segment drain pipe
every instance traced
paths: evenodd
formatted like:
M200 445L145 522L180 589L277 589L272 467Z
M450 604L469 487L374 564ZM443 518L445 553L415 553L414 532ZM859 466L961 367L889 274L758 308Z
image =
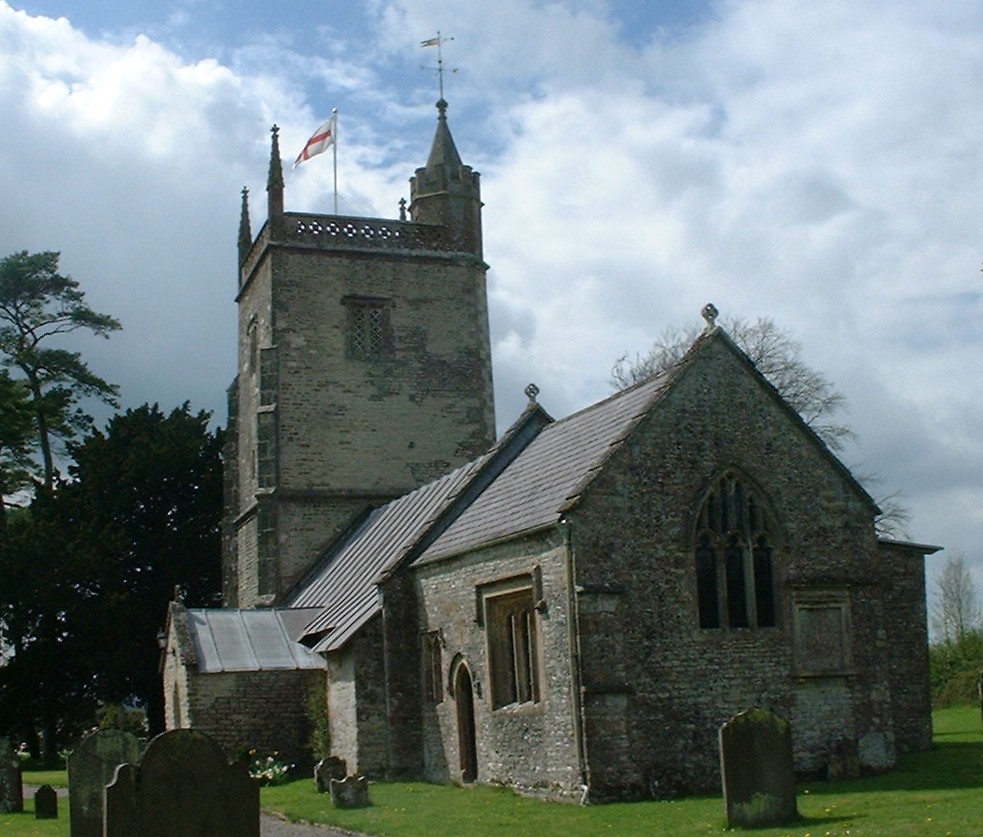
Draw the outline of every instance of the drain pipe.
M579 610L576 582L576 559L571 522L568 517L563 517L558 524L564 539L567 562L568 633L574 730L581 790L581 802L586 803L590 788L590 772L587 755L586 724L583 695L583 681L581 664Z

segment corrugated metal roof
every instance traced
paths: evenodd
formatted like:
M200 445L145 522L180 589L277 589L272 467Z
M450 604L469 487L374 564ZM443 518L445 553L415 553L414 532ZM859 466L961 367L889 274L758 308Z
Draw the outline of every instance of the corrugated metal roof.
M611 453L668 386L673 374L668 373L624 391L568 417L548 425L454 523L417 560L417 565L436 560L504 538L558 522L566 508L575 501Z
M306 622L314 615L314 611L286 613L276 609L238 610L232 609L188 609L188 625L195 648L199 673L271 670L325 669L326 664L323 658L298 642L297 620Z
M418 543L488 459L486 455L372 512L326 561L324 566L286 605L290 607L318 608L318 615L307 624L303 634L317 640L316 651L338 649L380 609L376 591L376 582L385 571L394 566Z

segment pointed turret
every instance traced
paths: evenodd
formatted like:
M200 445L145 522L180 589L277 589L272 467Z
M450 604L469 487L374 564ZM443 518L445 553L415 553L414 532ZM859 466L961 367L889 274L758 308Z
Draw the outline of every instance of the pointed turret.
M411 190L410 214L413 221L441 225L447 229L455 249L472 253L482 258L480 175L462 163L449 128L446 116L447 102L441 98L437 103L438 113L438 124L426 166L417 170L410 180Z
M248 187L243 187L238 239L238 253L240 267L243 263L252 245L252 239L251 228L248 205Z
M278 140L279 127L275 124L271 130L272 138L267 187L268 197L268 221L273 238L279 238L283 230L284 195L284 188L283 173Z
M463 165L448 126L446 116L447 102L441 98L436 104L439 114L437 128L426 167L427 171L434 171L441 167L448 172L451 177L460 178L460 171Z

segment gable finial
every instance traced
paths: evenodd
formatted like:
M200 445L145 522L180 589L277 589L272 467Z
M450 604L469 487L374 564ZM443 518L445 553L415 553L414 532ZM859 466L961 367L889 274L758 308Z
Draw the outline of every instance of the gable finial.
M719 314L719 311L713 303L707 303L703 308L701 312L702 316L707 323L706 330L708 331L716 327L715 321Z
M540 391L538 387L534 383L530 383L525 388L524 392L532 403L535 403L538 395Z

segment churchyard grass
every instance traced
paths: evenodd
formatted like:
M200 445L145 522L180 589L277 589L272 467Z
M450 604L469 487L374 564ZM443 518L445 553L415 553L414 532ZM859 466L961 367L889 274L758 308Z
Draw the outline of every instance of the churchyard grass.
M591 835L699 835L737 833L766 837L981 837L983 826L979 800L983 786L983 734L979 708L961 707L936 711L934 716L936 749L902 757L898 769L882 776L830 783L820 781L800 783L797 790L798 808L803 820L791 827L727 831L721 797L585 807L547 803L515 796L508 791L484 787L461 788L414 783L380 783L371 785L372 808L357 810L334 810L327 795L315 793L312 778L261 789L263 809L278 811L291 818L331 824L349 830L389 837L410 837L438 833L469 836L531 834L541 837ZM35 821L32 795L26 795L24 814L0 814L0 833L5 837L68 837L68 799L59 799L59 820ZM65 771L25 772L24 784L65 786Z
M796 792L801 821L793 826L748 830L727 830L721 797L585 807L547 803L515 796L508 791L484 787L459 788L412 783L380 783L370 786L371 808L356 810L333 810L327 795L317 795L310 779L261 790L263 808L282 812L290 818L332 824L348 830L389 837L423 837L437 832L452 835L500 835L533 834L539 837L590 835L703 835L719 833L745 833L759 837L908 837L980 837L983 833L979 796L983 787L983 734L978 707L942 709L934 714L936 748L929 752L902 756L897 770L884 775L831 783L820 781L800 783Z
M23 776L23 781L25 785L36 786L47 784L55 788L67 788L67 773L65 769L58 770L32 770L24 771Z

